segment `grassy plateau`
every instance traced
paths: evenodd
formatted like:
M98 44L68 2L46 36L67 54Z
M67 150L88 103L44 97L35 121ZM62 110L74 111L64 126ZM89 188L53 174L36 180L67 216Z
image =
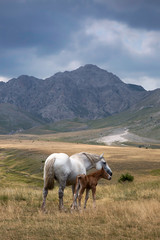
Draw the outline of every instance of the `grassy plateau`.
M13 136L0 136L0 239L7 240L41 240L84 239L88 240L93 239L103 239L126 240L124 239L156 240L160 239L160 149L149 149L134 147L116 147L63 142L58 142L53 135L46 136L22 135L17 135ZM107 161L113 172L112 181L100 180L97 190L96 208L93 209L91 195L88 201L87 209L80 211L71 211L70 206L72 202L72 194L70 186L65 189L64 199L65 211L61 212L58 209L58 185L48 194L46 206L48 212L44 213L41 210L43 182L43 165L42 161L50 154L54 152L63 152L71 155L81 151L99 154L103 153ZM118 183L118 181L121 175L128 173L135 177L133 182ZM62 139L66 136L60 135Z

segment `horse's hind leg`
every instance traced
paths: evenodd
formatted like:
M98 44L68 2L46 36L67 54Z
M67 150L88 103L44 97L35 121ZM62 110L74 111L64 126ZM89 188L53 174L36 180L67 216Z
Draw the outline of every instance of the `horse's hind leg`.
M44 188L43 191L43 198L42 209L44 212L46 203L46 198L48 194L48 189Z
M77 181L76 185L72 185L73 200L73 202L71 206L71 209L73 209L77 208L77 203L78 193L80 186L80 185Z
M58 191L59 195L59 210L62 210L64 206L63 203L64 190L66 185L66 181L62 183L61 183L59 187L59 193Z

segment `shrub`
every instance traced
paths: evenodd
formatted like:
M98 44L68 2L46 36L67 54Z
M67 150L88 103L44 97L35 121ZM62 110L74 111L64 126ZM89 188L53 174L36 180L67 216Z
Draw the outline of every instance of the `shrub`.
M124 174L122 174L119 179L118 182L123 182L127 181L132 182L134 180L134 176L133 176L128 173Z

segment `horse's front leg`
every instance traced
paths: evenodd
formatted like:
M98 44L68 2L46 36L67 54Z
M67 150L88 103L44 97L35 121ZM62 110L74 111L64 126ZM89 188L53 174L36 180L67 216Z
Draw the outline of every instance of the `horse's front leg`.
M72 194L74 195L75 188L75 184L73 185L72 186Z
M75 193L75 189L76 185L74 185L76 184L72 185L72 191L73 201L71 205L71 209L75 209L77 205L76 202Z

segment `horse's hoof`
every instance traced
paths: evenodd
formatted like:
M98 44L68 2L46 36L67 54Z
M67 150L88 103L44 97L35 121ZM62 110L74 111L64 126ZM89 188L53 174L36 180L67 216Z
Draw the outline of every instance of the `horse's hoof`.
M42 213L47 214L49 212L45 209L41 209Z
M68 212L67 208L61 207L63 208L59 208L60 213L61 212L66 212L64 213Z

